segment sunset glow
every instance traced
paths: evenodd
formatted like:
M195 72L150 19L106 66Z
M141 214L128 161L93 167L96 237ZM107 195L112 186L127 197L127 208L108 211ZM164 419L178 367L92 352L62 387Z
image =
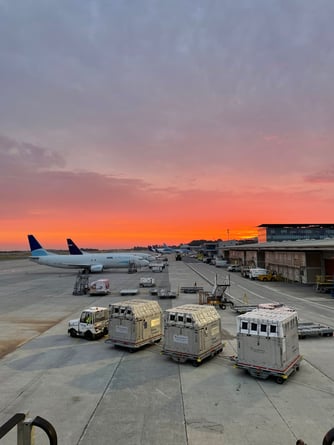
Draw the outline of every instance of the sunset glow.
M33 233L46 249L66 249L66 238L71 237L80 247L108 249L167 243L176 245L198 239L216 240L239 239L257 236L257 226L264 223L334 223L334 169L332 120L334 105L331 92L334 69L333 47L328 43L332 32L331 14L322 6L315 8L312 0L296 3L294 8L263 0L207 3L196 0L177 2L82 2L79 14L73 2L51 2L47 9L34 0L20 10L9 0L0 3L1 54L0 147L1 221L0 250L28 250L27 233Z

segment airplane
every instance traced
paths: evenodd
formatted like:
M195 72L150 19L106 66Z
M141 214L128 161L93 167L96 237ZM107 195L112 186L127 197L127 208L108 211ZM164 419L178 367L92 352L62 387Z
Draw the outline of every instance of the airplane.
M147 266L149 265L149 261L131 254L119 253L86 253L83 255L65 255L55 254L45 250L33 235L29 234L28 237L31 253L30 259L35 263L58 268L77 269L82 269L94 273L101 272L106 269L119 268L129 268L132 264L136 267Z
M70 255L86 255L87 253L79 248L72 239L68 238L67 239L67 243ZM117 253L117 255L131 255L136 257L137 258L149 261L149 262L156 261L157 257L155 255L144 253L135 252L135 253L132 252L131 254L123 253ZM106 255L104 254L98 253L94 255ZM114 252L110 252L110 254L114 254Z
M149 250L162 254L177 253L183 253L188 254L186 253L191 253L191 249L187 247L174 248L170 247L165 244L164 243L162 247L155 246L157 245L152 246L148 246Z

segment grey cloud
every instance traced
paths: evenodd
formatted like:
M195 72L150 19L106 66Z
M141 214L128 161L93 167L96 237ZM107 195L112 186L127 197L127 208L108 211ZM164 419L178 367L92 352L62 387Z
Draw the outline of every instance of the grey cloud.
M296 0L288 2L269 2L265 0L217 1L184 0L124 2L40 1L35 0L16 2L2 2L0 52L2 61L0 79L4 92L0 106L0 117L4 126L14 123L29 132L41 132L45 128L71 128L73 135L68 134L69 150L81 151L87 144L125 168L131 152L131 163L139 165L149 157L153 165L173 165L175 157L182 167L194 165L200 160L208 165L224 160L227 154L236 161L241 154L252 162L250 145L258 143L258 133L301 132L311 126L316 131L331 132L330 116L334 113L332 81L334 54L331 42L334 5L330 0ZM179 155L191 151L193 156L186 158ZM230 146L236 147L234 154L230 153Z
M36 172L37 174L40 169L51 169L65 166L65 160L57 153L27 142L20 142L6 136L0 134L0 162L1 176L5 177L10 174L26 169L32 173Z

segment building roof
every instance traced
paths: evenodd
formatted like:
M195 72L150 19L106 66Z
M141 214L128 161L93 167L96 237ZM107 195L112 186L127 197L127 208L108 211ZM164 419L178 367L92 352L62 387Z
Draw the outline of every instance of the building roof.
M281 228L290 228L288 227L295 228L333 228L334 230L334 224L327 224L329 223L323 224L312 224L308 223L306 224L302 223L298 223L292 224L287 223L283 224L262 224L257 226L257 227L276 228L274 227Z
M239 245L240 246L234 246L229 250L277 250L298 250L307 250L311 251L320 250L334 250L334 238L325 238L327 239L313 240L307 239L303 240L289 241L276 241L259 243Z

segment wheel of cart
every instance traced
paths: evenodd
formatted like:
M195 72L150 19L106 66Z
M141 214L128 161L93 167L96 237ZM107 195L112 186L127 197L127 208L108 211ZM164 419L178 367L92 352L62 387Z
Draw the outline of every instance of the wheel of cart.
M282 376L276 376L275 381L277 382L275 383L282 384L283 384L285 380L284 379Z

